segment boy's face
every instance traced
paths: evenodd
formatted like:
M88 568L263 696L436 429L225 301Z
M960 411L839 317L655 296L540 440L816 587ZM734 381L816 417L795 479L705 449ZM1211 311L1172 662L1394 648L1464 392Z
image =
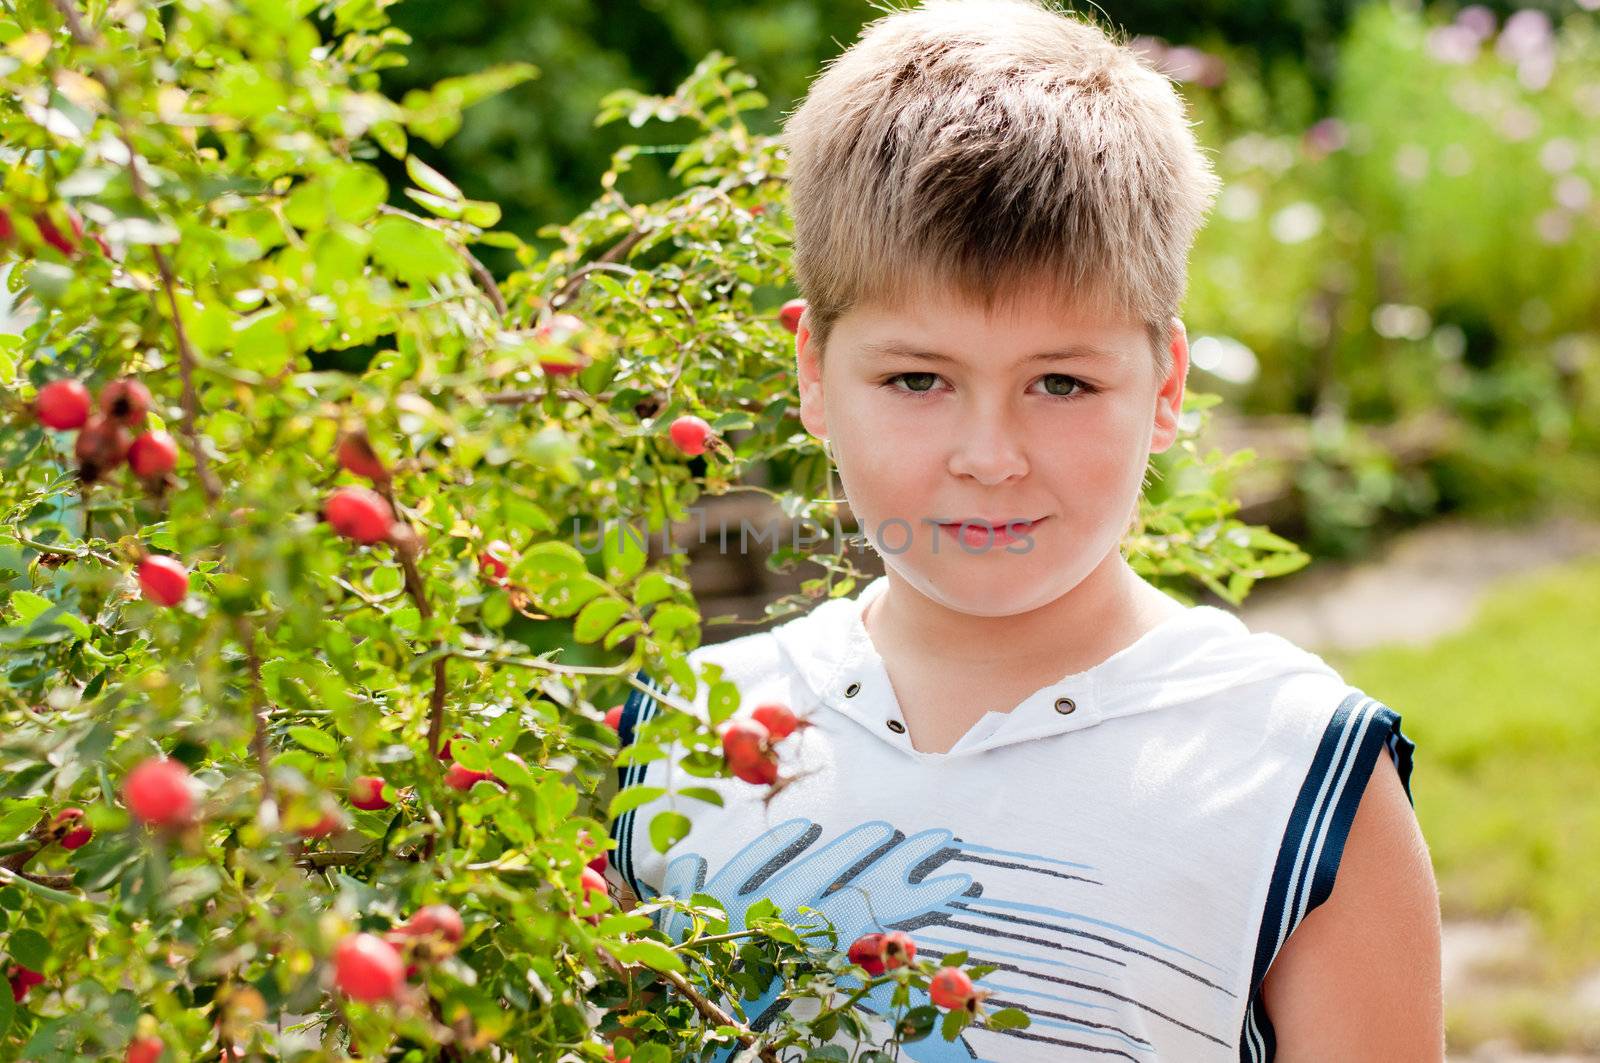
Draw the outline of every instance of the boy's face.
M851 510L889 568L937 602L974 615L1005 616L1047 604L1074 588L1115 553L1135 509L1150 453L1167 450L1175 438L1188 364L1184 325L1174 317L1171 330L1172 371L1159 380L1144 329L1136 323L1103 320L1033 295L989 318L981 308L949 294L914 305L857 307L837 321L821 364L804 322L796 335L802 423L815 435L829 440ZM980 525L965 542L939 523L984 518L1002 528L1007 520L1039 521L1010 540L991 539ZM1093 347L1096 351L1068 358L1029 360L1035 354ZM918 358L912 351L934 352L944 359Z

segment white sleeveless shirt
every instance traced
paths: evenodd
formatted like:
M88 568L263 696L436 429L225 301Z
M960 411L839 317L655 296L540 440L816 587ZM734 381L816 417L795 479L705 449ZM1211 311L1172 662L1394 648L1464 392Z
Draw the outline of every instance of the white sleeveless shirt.
M1265 971L1299 921L1328 897L1357 805L1380 750L1392 755L1409 798L1412 751L1396 713L1343 681L1321 658L1212 606L1190 606L1099 664L1035 692L1009 712L989 712L945 754L913 749L885 668L861 620L862 607L888 586L881 576L852 598L832 599L773 629L694 649L690 663L717 662L740 690L740 715L769 700L783 703L813 723L778 744L783 774L801 776L763 806L766 787L668 772L672 757L619 768L618 787L711 786L724 805L664 795L616 818L607 876L643 899L708 892L727 907L730 930L741 930L749 906L767 896L791 917L802 904L826 913L839 931L841 949L862 933L899 928L912 936L922 958L960 951L997 969L976 982L993 993L983 1008L1019 1007L1031 1025L1002 1031L971 1024L953 1043L934 1033L901 1049L915 1063L1122 1060L1186 1063L1271 1060L1275 1040L1259 996ZM786 1003L802 1018L816 1014L812 1001L780 1002L777 979L759 1000L739 1002L752 1027L762 1029ZM662 855L649 840L650 817L670 806L691 818L689 834ZM620 731L625 746L661 706L636 690L625 705ZM658 912L658 926L678 941L688 929L683 916ZM891 986L864 998L874 1015L889 1014ZM699 683L694 708L706 719L708 684ZM652 688L679 692L640 673Z

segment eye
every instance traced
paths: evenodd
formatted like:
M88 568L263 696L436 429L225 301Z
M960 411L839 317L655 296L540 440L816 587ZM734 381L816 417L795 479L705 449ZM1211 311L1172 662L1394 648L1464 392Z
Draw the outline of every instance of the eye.
M924 372L910 372L897 374L886 379L883 384L893 390L898 390L903 393L918 394L928 394L934 381L938 380L938 374ZM894 382L903 381L928 381L928 388L912 386L904 389L892 388Z
M1065 391L1048 391L1052 396L1062 398L1074 398L1081 394L1091 393L1097 389L1074 377L1063 374L1047 374L1042 380L1049 382L1056 382L1064 387L1069 386L1075 390Z

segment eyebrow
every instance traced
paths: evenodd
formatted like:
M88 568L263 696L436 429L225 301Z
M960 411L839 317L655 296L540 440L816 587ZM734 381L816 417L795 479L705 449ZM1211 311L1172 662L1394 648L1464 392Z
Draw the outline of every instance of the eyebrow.
M947 354L925 350L900 341L888 340L866 343L862 349L868 356L908 358L932 363L959 364L959 359ZM1117 355L1100 347L1087 343L1075 343L1063 349L1035 353L1022 358L1018 363L1024 365L1089 358L1114 359Z

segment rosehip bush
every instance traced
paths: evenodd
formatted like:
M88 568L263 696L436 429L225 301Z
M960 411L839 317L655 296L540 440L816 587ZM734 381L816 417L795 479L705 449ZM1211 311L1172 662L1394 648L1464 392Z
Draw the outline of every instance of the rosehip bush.
M418 156L456 132L463 109L538 72L520 64L489 69L386 99L376 72L402 60L382 3L203 0L89 7L57 0L8 6L1 15L0 130L10 163L0 188L1 256L17 301L0 331L0 961L15 992L0 994L0 1058L36 1061L171 1059L703 1059L743 1045L757 1058L869 1028L858 1010L863 976L897 981L892 1041L928 1036L937 1014L924 1000L937 968L892 936L868 973L830 927L762 900L733 931L717 897L656 898L627 912L601 872L609 825L645 795L614 789L619 766L678 756L683 810L716 796L696 781L718 775L783 786L785 749L805 722L778 704L723 737L741 697L714 666L690 666L704 623L678 550L657 557L616 522L658 536L699 498L754 480L782 513L822 529L835 517L824 453L799 425L788 369L794 359L783 154L740 116L764 103L749 78L713 54L668 98L616 92L597 121L687 120L693 128L672 169L683 190L656 204L626 198L632 147L619 151L590 210L540 232L558 246L538 253ZM1175 499L1144 512L1135 563L1175 590L1199 581L1232 595L1304 558L1290 544L1230 519L1233 459L1203 458L1189 445L1162 456ZM842 543L782 547L774 566L817 565L799 593L772 603L773 618L855 589L862 574ZM756 1033L741 1005L780 975L823 1010L805 1024L785 1013ZM623 752L618 712L644 673L677 687ZM948 1039L966 1022L1025 1023L1018 1011L959 1008L939 1020ZM646 833L663 852L688 833L687 814L657 814ZM485 246L512 250L519 267L497 279L474 253ZM688 915L695 929L677 940L660 931L662 914ZM980 983L985 970L950 952L940 961Z

